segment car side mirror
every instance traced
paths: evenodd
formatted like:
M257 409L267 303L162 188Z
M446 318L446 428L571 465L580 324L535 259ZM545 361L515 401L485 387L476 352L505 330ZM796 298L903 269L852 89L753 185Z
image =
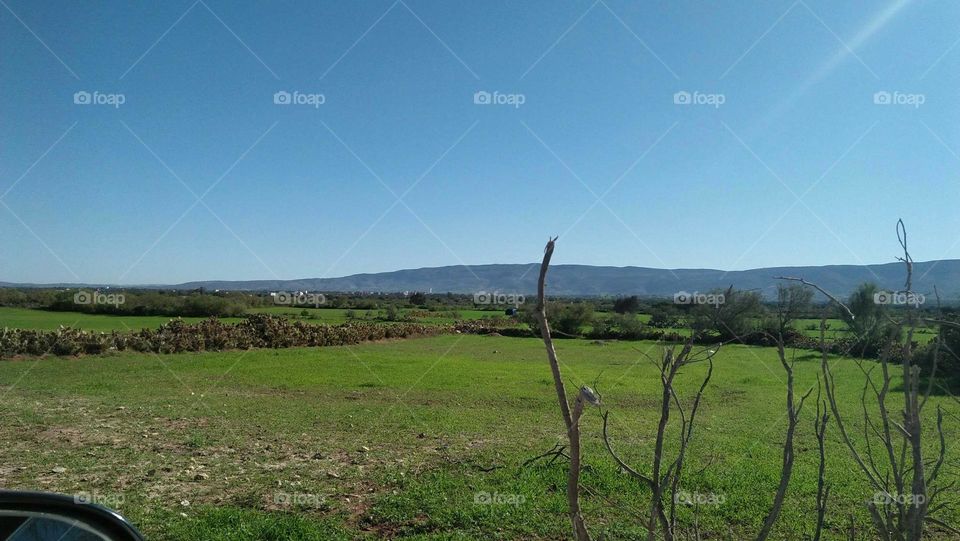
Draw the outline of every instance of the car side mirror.
M145 541L142 536L133 525L116 512L96 504L86 503L82 499L56 493L11 491L0 490L0 541Z

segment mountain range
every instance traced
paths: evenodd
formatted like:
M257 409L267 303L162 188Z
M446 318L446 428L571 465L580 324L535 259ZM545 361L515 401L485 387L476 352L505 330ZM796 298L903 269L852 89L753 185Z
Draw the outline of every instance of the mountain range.
M883 289L894 291L904 288L905 267L902 262L871 265L838 265L764 268L734 271L710 269L667 269L559 264L551 266L548 277L548 293L554 296L611 296L634 295L645 297L669 297L679 292L702 293L733 286L738 289L758 290L767 298L775 297L777 276L801 277L838 296L846 296L863 282L874 282ZM493 293L532 295L536 290L539 263L523 264L495 264L422 268L330 278L310 278L287 280L228 281L224 280L198 281L179 284L139 286L145 288L270 291L375 292ZM960 301L960 259L913 263L913 290L930 297L936 287L944 301ZM92 287L98 284L17 284L0 282L0 287Z

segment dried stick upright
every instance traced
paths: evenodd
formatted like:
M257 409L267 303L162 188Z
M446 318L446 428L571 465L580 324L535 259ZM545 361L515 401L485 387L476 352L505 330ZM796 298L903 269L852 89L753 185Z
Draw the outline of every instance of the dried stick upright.
M777 352L782 366L787 375L786 411L787 411L788 424L784 442L780 481L770 510L757 537L757 541L762 541L768 538L776 521L780 514L792 474L795 459L794 444L796 428L799 423L800 414L805 401L812 391L812 388L797 401L795 400L794 383L794 365L795 359L788 361L786 357L783 334L781 332L777 338Z
M536 313L552 373L560 409L567 431L570 454L570 463L567 486L568 510L575 536L578 541L589 541L590 537L581 512L579 498L579 483L581 466L580 453L580 431L579 422L583 411L585 398L590 401L592 393L584 389L577 395L572 412L569 405L546 315L545 288L546 276L554 249L556 238L551 238L546 245L540 271L538 283L538 301Z
M818 442L819 458L817 493L817 521L812 541L820 541L825 521L825 517L831 488L826 481L825 470L826 463L825 450L826 429L829 418L828 406L825 401L821 401L821 384L818 374L818 390L816 399L817 405L817 415L814 421L814 427ZM825 318L821 323L821 333L825 332Z

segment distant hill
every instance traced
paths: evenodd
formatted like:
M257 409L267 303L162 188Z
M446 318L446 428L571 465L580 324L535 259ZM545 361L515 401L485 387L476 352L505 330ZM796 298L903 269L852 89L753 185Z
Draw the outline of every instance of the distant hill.
M902 262L877 265L836 265L812 267L778 267L726 272L712 269L666 269L577 265L552 265L547 278L550 295L571 296L635 295L653 297L671 296L678 291L704 292L732 285L739 289L761 290L767 299L775 296L778 275L803 277L838 295L847 295L863 282L873 282L886 289L895 290L903 287L905 275ZM397 292L409 291L469 293L492 292L531 294L536 291L539 263L435 267L322 279L188 282L175 287L232 290L273 290ZM936 284L944 300L960 301L960 259L914 263L914 290L929 295Z
M666 269L577 265L552 265L548 278L549 294L556 296L604 296L635 295L649 297L668 297L680 291L705 292L734 285L738 289L760 290L766 298L774 298L777 280L773 277L781 275L803 277L838 295L846 296L863 282L875 282L883 289L894 290L902 288L904 281L904 264L897 262L879 265L839 265L796 267L776 267L727 272L713 269ZM498 264L425 268L331 278L309 278L290 280L219 281L200 281L164 286L157 285L139 286L146 288L160 288L222 290L354 292L401 292L408 291L468 293L495 292L530 295L535 293L539 263L525 264ZM960 259L914 263L914 290L930 296L936 284L944 301L960 302ZM38 284L16 284L0 282L0 287L42 287ZM82 287L77 284L48 284L43 287Z

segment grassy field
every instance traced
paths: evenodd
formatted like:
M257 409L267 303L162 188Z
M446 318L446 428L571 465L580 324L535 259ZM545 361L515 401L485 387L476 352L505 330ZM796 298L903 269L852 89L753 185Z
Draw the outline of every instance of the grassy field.
M828 340L839 338L851 338L854 336L845 321L838 319L828 319L827 322L828 327L825 332L825 335ZM800 319L794 322L794 327L804 334L818 339L820 335L820 320L816 319ZM936 337L936 329L919 326L914 332L913 341L921 344L926 344ZM906 335L906 330L904 330L904 338Z
M542 344L535 339L449 335L439 337L316 349L261 350L156 356L125 353L101 357L0 362L0 486L88 494L130 516L152 540L357 539L567 539L564 463L522 465L563 439L563 429ZM728 345L717 354L715 376L706 394L685 480L687 491L720 496L724 503L701 507L700 526L714 538L741 539L755 535L778 481L785 418L783 403L785 377L773 349ZM657 372L645 356L659 353L656 343L559 340L557 345L569 389L586 382L598 389L611 413L611 430L618 450L642 472L648 472L658 414ZM605 533L612 539L636 539L647 490L617 471L601 446L599 413L593 408L584 418L584 510L594 534ZM817 448L812 432L814 403L807 404L799 431L795 477L774 539L802 539L813 527ZM828 477L833 487L828 539L839 539L851 513L864 533L868 519L862 503L872 495L831 426L828 436ZM836 360L835 369L844 412L855 418L863 377L851 360ZM800 350L797 365L798 390L814 385L819 364L815 355ZM927 411L942 403L947 409L947 442L958 440L958 404L950 397L933 397ZM682 374L679 392L692 395L705 367L695 365ZM960 446L950 448L943 481L958 480ZM489 493L498 504L476 503ZM959 514L945 516L956 524Z
M165 316L123 316L96 314L89 314L77 312L60 312L10 307L0 307L0 327L48 330L57 329L60 325L95 331L109 332L115 330L123 331L130 330L138 330L142 328L154 328L173 319ZM196 322L205 319L198 317L184 317L183 321ZM223 321L232 323L239 322L241 318L223 318Z
M62 325L88 330L107 332L113 331L138 330L142 328L155 328L173 318L165 316L124 316L51 311L9 307L0 307L0 327L52 330ZM305 322L323 324L339 324L348 321L347 309L322 308L324 309L307 309L308 316L302 318ZM479 319L503 314L499 311L459 310L457 318L442 312L415 320L424 323L453 323L455 319ZM265 313L275 315L282 315L293 318L300 318L304 308L281 306L272 306L250 310L251 313ZM201 317L183 317L183 321L196 322L205 319ZM242 318L221 318L225 323L238 323ZM354 310L358 317L362 317L366 311ZM377 311L373 311L372 315L376 317Z

